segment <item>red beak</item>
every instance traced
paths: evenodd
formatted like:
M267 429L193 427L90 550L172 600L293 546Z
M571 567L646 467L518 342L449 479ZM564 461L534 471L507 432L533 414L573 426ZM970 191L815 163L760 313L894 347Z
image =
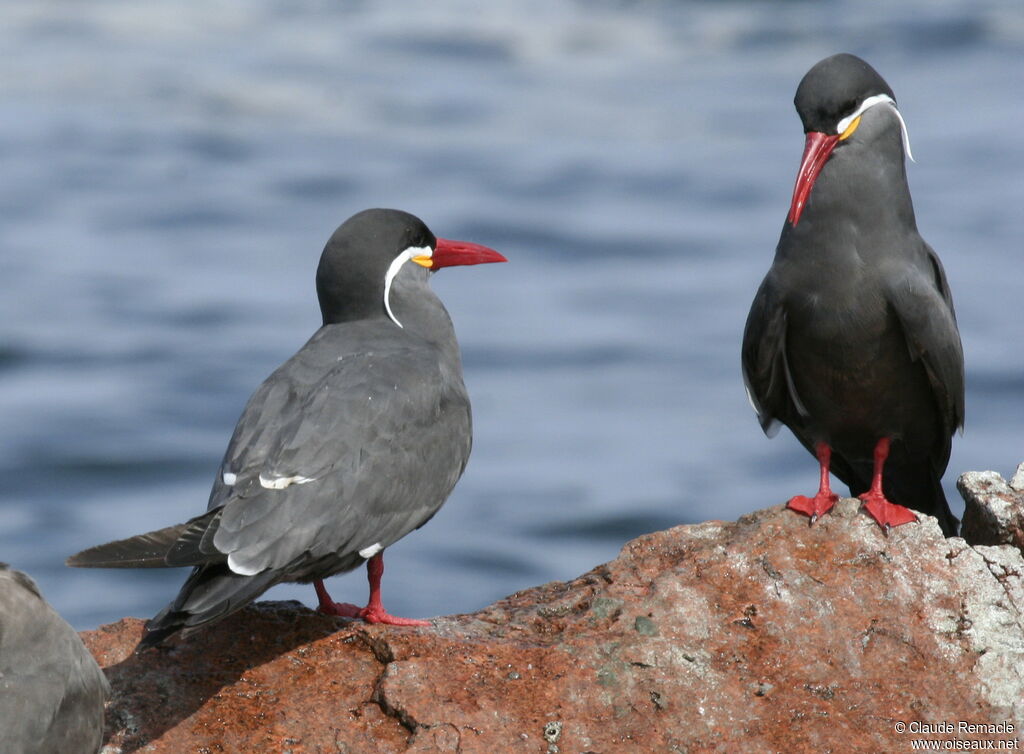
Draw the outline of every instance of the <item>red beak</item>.
M793 226L797 224L813 187L815 181L828 158L839 140L839 135L831 135L820 132L807 132L806 137L805 148L800 166L792 199L788 220Z
M474 243L437 238L435 248L431 257L431 268L436 269L452 266L499 262L508 262L504 256L493 249Z

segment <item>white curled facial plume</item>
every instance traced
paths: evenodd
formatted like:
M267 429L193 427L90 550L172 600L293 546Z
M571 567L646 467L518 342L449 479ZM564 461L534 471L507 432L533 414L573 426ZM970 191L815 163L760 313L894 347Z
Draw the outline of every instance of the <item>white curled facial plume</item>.
M889 104L900 122L903 144L907 156L912 162L914 159L911 150L908 131L904 120L898 109L894 100L886 94L878 94L865 99L854 112L840 120L837 126L837 133L843 134L850 125L868 109L878 104L885 103Z
M402 252L393 260L388 269L385 276L385 282L383 298L386 311L389 317L394 323L400 327L404 327L400 321L396 318L391 308L390 301L390 292L393 281L403 265L413 258L421 256L428 257L432 257L433 251L428 245L423 247L412 247L408 248Z

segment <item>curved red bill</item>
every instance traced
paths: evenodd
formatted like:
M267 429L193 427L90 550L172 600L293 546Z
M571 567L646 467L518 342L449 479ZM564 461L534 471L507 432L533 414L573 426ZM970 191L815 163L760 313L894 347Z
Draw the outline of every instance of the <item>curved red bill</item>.
M819 132L808 132L806 135L805 148L798 173L788 217L788 221L795 227L799 220L815 181L828 158L840 139L839 135L832 135Z
M498 252L485 246L468 242L437 238L435 248L431 257L431 268L437 269L442 267L499 262L507 262L506 258Z

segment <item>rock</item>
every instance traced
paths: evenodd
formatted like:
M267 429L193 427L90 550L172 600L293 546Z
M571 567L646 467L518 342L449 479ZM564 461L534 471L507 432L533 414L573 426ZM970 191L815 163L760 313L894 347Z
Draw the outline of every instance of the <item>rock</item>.
M1016 492L1024 492L1024 463L1018 464L1018 466L1013 477L1011 478L1010 485Z
M957 486L966 503L961 533L965 540L972 545L994 545L1009 544L1024 552L1024 462L1018 467L1009 484L995 471L967 472L958 477Z
M780 506L756 512L733 523L709 522L646 535L627 543L617 558L568 583L551 583L517 593L473 614L440 618L428 629L371 626L322 616L295 603L261 603L171 646L132 655L143 624L133 618L83 634L110 679L115 693L108 711L108 752L543 752L747 752L906 751L913 739L1017 741L1024 716L1024 565L1020 551L1006 546L970 547L962 538L944 539L934 518L896 528L886 537L859 509L858 500L844 499L814 526ZM958 732L959 722L988 727Z

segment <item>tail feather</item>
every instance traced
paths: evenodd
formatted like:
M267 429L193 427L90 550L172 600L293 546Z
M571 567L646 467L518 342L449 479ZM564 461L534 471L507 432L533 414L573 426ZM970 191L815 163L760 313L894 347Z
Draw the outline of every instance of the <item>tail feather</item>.
M188 521L185 529L177 539L165 557L169 566L193 566L218 562L223 562L225 554L217 550L213 544L213 536L219 527L220 517L218 509Z
M67 558L67 565L75 567L110 568L162 568L194 565L193 571L173 601L147 623L145 635L139 645L140 649L156 645L179 631L183 636L200 627L220 620L252 602L272 586L282 580L282 570L269 570L253 575L236 574L228 567L225 553L218 551L213 544L213 537L219 525L221 509L215 509L184 523L90 548Z
M82 551L68 558L66 564L73 567L102 568L152 568L169 567L166 558L168 552L176 541L186 529L187 523L174 526L97 546Z
M73 567L100 568L161 568L196 565L225 559L222 553L203 552L198 547L204 533L215 519L216 511L211 511L187 522L86 549L68 558L66 564Z
M933 487L933 501L931 509L927 512L937 518L941 529L946 537L958 536L960 520L952 513L942 487L940 479L935 479Z

